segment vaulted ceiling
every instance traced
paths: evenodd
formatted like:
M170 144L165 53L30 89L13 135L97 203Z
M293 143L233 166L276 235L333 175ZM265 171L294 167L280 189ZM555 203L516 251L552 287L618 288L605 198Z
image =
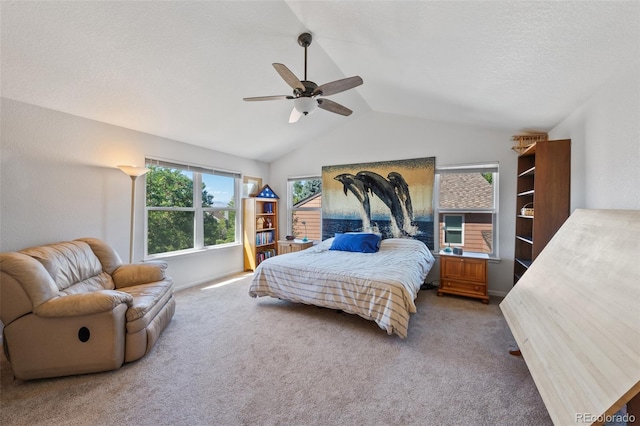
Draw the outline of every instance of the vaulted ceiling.
M640 58L640 3L636 1L411 1L375 1L347 2L305 1L184 1L117 2L3 1L1 13L1 90L4 97L241 156L269 161L298 146L372 111L460 123L523 130L549 130L619 72L632 66ZM243 102L242 97L291 94L291 89L270 65L276 61L286 65L302 80L305 51L297 44L297 36L307 30L315 37L308 51L308 78L319 84L354 75L362 76L364 85L329 98L355 111L349 118L319 110L293 124L287 123L293 101Z

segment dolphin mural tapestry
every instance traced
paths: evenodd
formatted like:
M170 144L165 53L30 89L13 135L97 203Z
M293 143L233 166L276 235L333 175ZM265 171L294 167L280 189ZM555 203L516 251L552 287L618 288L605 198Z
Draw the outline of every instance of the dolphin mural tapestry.
M433 195L435 172L435 156L426 158L329 166L322 166L322 239L333 237L336 232L356 232L360 231L381 233L383 238L413 238L424 242L430 250L434 248Z

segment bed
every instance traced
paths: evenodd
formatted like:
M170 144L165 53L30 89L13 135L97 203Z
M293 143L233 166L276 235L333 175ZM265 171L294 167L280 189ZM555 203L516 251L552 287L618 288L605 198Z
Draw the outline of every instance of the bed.
M389 334L395 334L406 339L410 314L417 312L414 300L434 262L434 257L422 241L410 239L392 238L381 240L377 252L365 253L330 249L335 239L330 238L303 251L280 255L264 260L255 270L249 290L249 295L255 298L264 296L340 310L374 321Z

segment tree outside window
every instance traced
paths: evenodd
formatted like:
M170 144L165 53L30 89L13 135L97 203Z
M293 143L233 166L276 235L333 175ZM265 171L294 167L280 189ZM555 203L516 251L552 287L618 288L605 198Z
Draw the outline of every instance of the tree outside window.
M169 167L164 165L146 164L149 171L146 176L146 201L147 255L156 255L162 253L201 248L221 244L236 242L236 223L237 213L235 198L237 179L233 177L217 175L200 171L186 170L180 167Z

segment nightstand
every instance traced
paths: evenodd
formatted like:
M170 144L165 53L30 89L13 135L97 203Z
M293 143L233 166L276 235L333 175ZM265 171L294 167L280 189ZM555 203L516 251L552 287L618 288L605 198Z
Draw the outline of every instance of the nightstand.
M313 241L304 241L295 239L297 240L278 240L278 254L284 254L301 251L310 247L313 245Z
M488 255L484 253L479 253L467 252L462 255L456 255L440 252L440 286L438 290L438 296L445 294L451 294L476 298L481 299L483 303L489 304L487 272Z

